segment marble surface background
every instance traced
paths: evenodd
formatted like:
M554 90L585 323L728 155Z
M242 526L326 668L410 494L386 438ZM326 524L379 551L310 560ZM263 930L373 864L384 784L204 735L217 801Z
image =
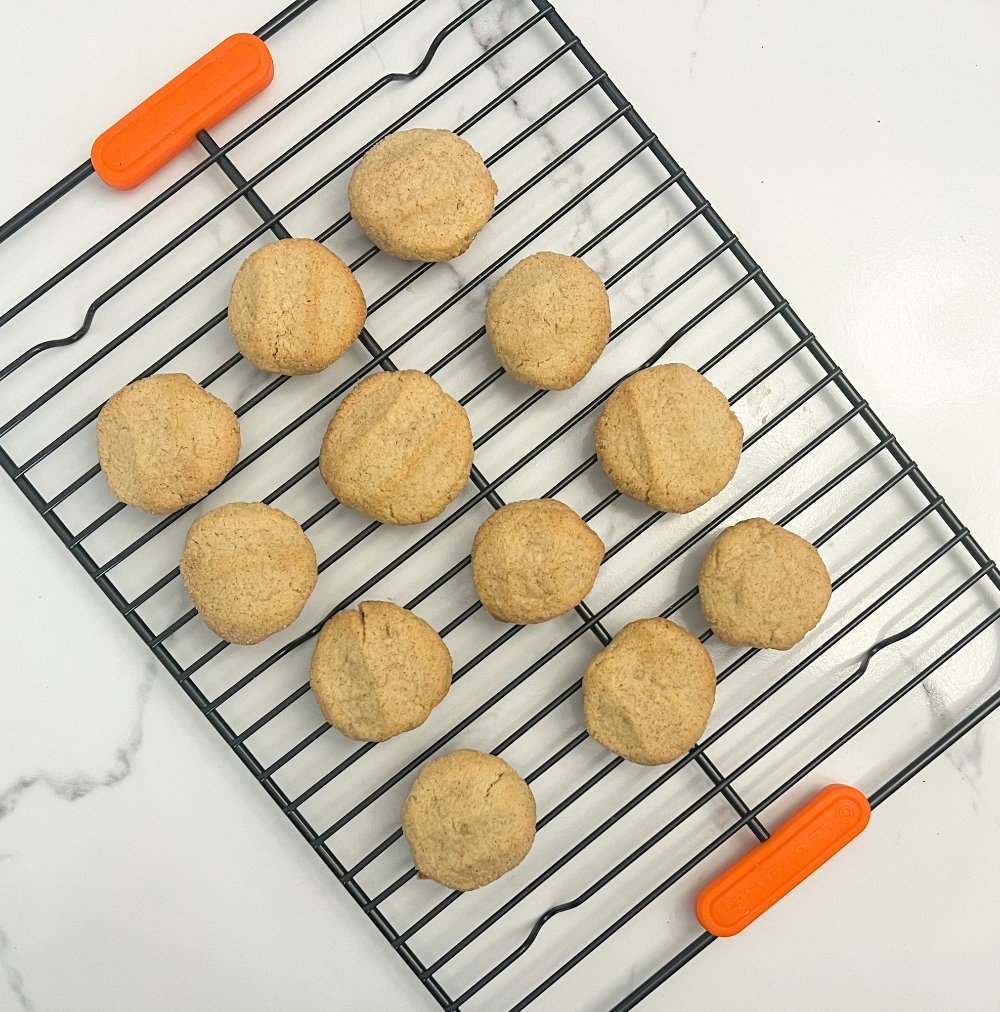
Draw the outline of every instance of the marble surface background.
M1000 472L993 453L998 409L1000 204L993 176L997 153L1000 5L965 0L807 5L773 0L751 5L729 0L633 0L623 5L565 0L560 10L740 235L991 554L1000 552ZM3 648L0 670L0 1007L32 1009L431 1008L431 1003L260 791L6 481L0 482ZM994 1008L1000 983L997 850L1000 834L1000 731L997 720L984 725L883 806L865 838L739 940L716 944L647 1002L652 1007L766 1002L777 1007ZM99 10L42 0L11 11L0 85L8 103L8 142L0 154L4 219L80 158L109 116L161 82L164 51L201 52L230 31L253 28L274 13L266 2L104 4Z

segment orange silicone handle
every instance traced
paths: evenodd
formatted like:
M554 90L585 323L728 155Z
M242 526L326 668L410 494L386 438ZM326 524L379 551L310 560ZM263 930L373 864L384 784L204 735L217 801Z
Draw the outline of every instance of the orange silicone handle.
M107 184L119 189L130 189L142 182L193 141L198 131L213 126L269 84L273 77L273 64L266 44L254 35L238 34L229 37L153 94L98 137L92 148L91 159L97 173Z
M766 841L757 846L702 890L696 902L696 913L703 926L715 936L731 936L742 930L794 888L863 831L870 819L870 808L867 798L855 788L844 785L831 785L823 790L788 820Z

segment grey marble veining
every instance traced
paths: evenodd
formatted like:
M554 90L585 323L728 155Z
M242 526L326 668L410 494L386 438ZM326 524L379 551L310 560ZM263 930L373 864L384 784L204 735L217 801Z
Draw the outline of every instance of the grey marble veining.
M961 456L956 431L976 430L965 414L991 391L947 356L951 344L974 347L988 329L969 307L979 304L958 278L968 257L970 278L979 264L992 262L977 245L977 221L963 220L963 207L941 206L948 233L962 234L971 244L920 274L921 256L936 243L924 199L926 165L910 176L908 109L945 137L938 155L969 180L968 192L988 200L992 184L978 178L980 162L970 160L960 117L945 116L933 127L934 101L911 74L912 52L897 59L889 45L867 55L855 19L871 17L882 40L897 36L890 11L858 11L838 16L808 11L779 25L755 4L752 14L698 0L668 6L652 4L590 6L580 0L579 9L609 29L593 46L615 79L648 64L648 88L618 81L669 143L685 166L689 159L706 191L746 233L751 248L770 247L767 269L803 305L838 359L852 340L862 343L861 363L876 362L880 344L914 347L913 364L897 362L900 374L892 383L861 375L859 386L878 408L885 402L906 445L923 460L938 449L945 459ZM53 762L13 762L0 781L0 963L7 992L0 1004L43 1012L60 1010L73 1000L118 1012L101 988L107 976L120 985L120 1007L174 1009L187 998L174 991L179 964L190 969L190 985L207 1007L228 1008L238 993L241 1006L272 1009L281 1000L302 1009L327 1008L330 994L352 994L366 987L383 1006L408 1007L421 999L412 980L392 978L393 958L374 936L358 929L357 910L339 907L307 855L296 861L302 842L271 831L265 817L239 822L234 815L266 804L247 777L242 793L228 774L231 762L214 769L182 764L199 749L199 735L143 736L151 700L158 713L199 720L180 692L151 693L154 677L165 678L152 661L137 676L135 692L115 699L98 680L91 691L115 713L107 759L91 767L81 759L86 745L83 730L52 746ZM995 996L988 953L997 938L988 904L980 911L977 897L990 888L996 833L996 737L989 724L966 736L927 771L927 787L913 786L879 810L870 840L841 860L858 875L891 876L902 862L892 843L917 838L919 846L904 855L907 869L926 862L935 893L944 894L929 928L929 895L915 907L905 885L858 921L856 902L829 901L805 931L801 920L760 924L787 980L800 980L799 995L806 995L827 966L834 946L863 971L839 982L838 996L863 1008L884 998L878 987L897 997L916 993L941 1000L959 985L973 1007L989 1008ZM133 870L101 865L87 882L71 859L64 868L50 840L81 825L88 831L72 838L77 847L144 812L148 818L128 847L174 850L195 839L198 859L214 871L192 881L190 866L164 861L155 893L143 892ZM669 983L671 1002L724 1007L744 985L763 995L775 984L770 968L747 966L739 943L716 946L707 970L697 962ZM54 896L71 896L86 909L59 940L70 947L91 932L107 937L105 960L52 963L52 936L34 927L36 897L12 887L20 882L44 882ZM968 704L958 686L931 682L911 695L913 740L929 741L950 727ZM988 63L972 50L992 33L965 31L963 46L939 47L937 38L923 39L917 26L912 42L927 45L945 61L980 124L991 114L962 61L979 59L979 88ZM52 605L36 610L11 588L10 609L26 614L22 662L4 677L31 678L39 649L29 641L48 632ZM481 52L522 17L526 5L497 1L475 19L470 31ZM852 71L829 96L797 94L797 83L816 66L843 66L844 39L854 42ZM587 240L602 224L600 191L560 226L559 241L567 248ZM747 418L766 423L793 391L778 374L746 398ZM531 123L544 108L530 87L497 111L497 122L511 134ZM886 654L857 688L863 692L891 676L902 680L919 670L906 649ZM141 750L150 768L168 771L147 798L109 789L129 779ZM274 972L258 957L263 915L275 965L291 967L278 1000L265 988ZM937 305L966 308L944 328L932 310L920 316L924 293L904 284L907 271L916 274ZM921 978L920 960L907 958L925 947L929 931L944 932L953 944ZM12 527L8 550L13 564L41 564L31 549L36 531ZM201 807L184 808L194 780L233 817L210 823ZM628 282L635 304L648 299L666 282L655 270L641 270ZM950 366L935 373L935 400L911 417L927 362L940 360ZM460 261L433 269L442 293L454 292L473 275ZM982 468L966 490L969 502L993 515L989 468ZM888 742L879 727L872 728L870 749L853 768L861 775L889 762L879 751ZM551 182L564 199L584 181L579 161L567 163ZM520 72L506 53L486 65L497 87L506 87ZM832 682L850 669L865 643L851 644L824 675ZM873 248L887 240L882 212L891 214L900 267ZM193 9L187 21L178 13L177 46L184 45L193 22L214 17L214 11ZM539 132L536 152L555 153L565 142L554 126ZM225 393L250 397L260 387L252 374L240 372ZM654 53L641 35L614 31L624 17L636 17L655 39ZM176 790L177 824L166 825L149 816ZM71 590L55 589L69 634L78 611ZM605 977L598 971L581 973L581 1004L591 999ZM604 243L586 257L603 275L617 268ZM615 539L626 534L634 517L621 512L609 521L608 534ZM874 185L846 196L843 166ZM793 168L771 187L772 148ZM334 911L321 927L296 934L313 910ZM412 63L388 61L376 47L372 61L385 72L409 69ZM106 624L109 643L131 634L109 611ZM36 801L57 799L49 825L34 817ZM907 192L921 194L919 218L908 219L902 202ZM633 983L643 978L652 966L637 960L621 972ZM358 0L358 22L370 29L376 20L370 5ZM892 186L882 186L882 162L896 156ZM908 84L903 99L895 94L886 65ZM980 651L974 677L996 681ZM669 84L673 104L667 117L655 108ZM665 330L682 318L666 313L650 325ZM892 823L902 809L912 818L908 834ZM706 110L719 119L715 134L703 132ZM816 876L816 896L841 873L831 868L830 879ZM233 9L224 18L239 27L250 15ZM948 330L949 347L934 349L934 333ZM301 958L318 946L331 955L321 961ZM942 490L962 489L961 481L940 478ZM949 25L971 17L971 12L949 12ZM266 915L252 905L254 896L267 896ZM149 896L157 905L155 930L150 929ZM766 109L774 130L762 130L760 109ZM802 208L813 202L813 218L802 222ZM835 142L825 136L824 125L837 125ZM231 863L240 871L227 881L222 873ZM952 374L964 376L961 387L948 387ZM867 149L878 152L879 164L866 162ZM572 3L562 10L576 28ZM946 813L934 826L917 822ZM669 927L657 911L656 931ZM872 121L860 142L861 119ZM37 729L26 727L16 732L30 738ZM442 2L443 17L458 6ZM825 185L837 199L821 200ZM414 36L414 52L428 40ZM982 347L983 362L996 351ZM242 832L246 848L233 846ZM56 154L65 156L64 136ZM53 977L64 992L53 992ZM950 973L939 972L945 958Z
M26 795L37 788L44 788L54 797L62 801L75 802L87 798L98 790L115 787L126 779L133 771L135 759L143 742L143 720L155 681L164 676L159 663L150 657L144 666L136 685L132 709L121 711L119 743L113 753L111 762L96 772L65 773L57 774L44 769L19 775L0 790L0 833L5 821L13 817ZM29 990L17 960L14 941L5 928L0 913L0 963L9 991L21 1008L29 1012L35 1012L36 1006L29 994ZM26 856L3 853L0 857L14 875ZM53 916L57 911L49 910L44 916Z
M472 34L480 48L484 52L511 33L525 18L525 5L519 4L493 4L474 18L470 25ZM529 126L547 110L549 102L548 96L529 87L512 96L505 104L504 109L523 128ZM573 220L573 228L562 244L565 252L570 252L591 237L600 228L591 205L602 197L599 192L579 205ZM572 158L555 177L555 184L562 195L568 197L577 192L585 182L583 162ZM486 64L496 82L497 90L502 91L515 82L521 73L513 68L505 53L501 52ZM554 159L562 152L564 145L550 124L537 131L549 159ZM605 248L599 245L588 254L587 259L597 272L605 276L611 271ZM473 0L460 0L460 8L464 10L471 6Z
M44 770L21 775L0 791L0 820L12 815L27 792L37 787L44 787L54 796L65 801L76 801L86 797L96 790L112 787L120 783L132 772L134 760L143 740L143 717L156 677L162 677L162 671L157 662L151 659L144 669L136 689L134 711L129 714L122 713L120 744L115 750L111 763L101 772L57 775Z
M16 963L13 944L0 924L0 965L3 971L7 986L12 996L19 1006L27 1012L35 1012L36 1006L27 993L21 973L18 968Z

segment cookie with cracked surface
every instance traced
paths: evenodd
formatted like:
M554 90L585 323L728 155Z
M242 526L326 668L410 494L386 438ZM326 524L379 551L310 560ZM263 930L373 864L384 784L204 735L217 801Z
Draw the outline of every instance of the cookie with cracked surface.
M738 466L742 449L743 428L722 392L692 368L682 364L666 364L643 369L623 381L610 396L595 428L595 440L598 457L611 482L624 494L663 512L688 513L709 501L728 485Z
M497 186L479 153L463 139L447 130L416 128L389 134L370 148L353 171L348 188L351 215L377 247L401 259L431 262L449 260L463 253L492 216Z
M784 650L795 646L820 622L832 596L831 580L826 566L816 548L809 542L788 530L760 518L744 520L724 531L709 549L700 571L699 589L703 611L715 634L726 644Z
M219 485L238 460L240 449L240 425L232 409L185 374L158 374L131 383L112 396L103 407L95 424L99 463L113 493L122 502L154 514L166 514L198 501Z
M710 655L696 636L664 618L647 618L628 623L590 663L583 678L583 702L586 727L591 736L607 748L626 759L644 765L657 765L673 761L692 748L705 730L716 696L716 675Z
M228 503L202 516L190 527L180 562L180 573L186 589L205 624L222 639L235 644L256 644L289 625L299 616L317 581L317 563L314 548L298 523L282 511L262 503Z
M605 550L600 537L567 505L555 499L537 499L506 504L481 525L475 537L471 554L473 577L478 596L488 612L500 621L524 624L543 622L569 611L580 603L593 587Z
M472 432L465 409L426 374L413 370L379 373L360 382L343 400L326 430L319 457L320 473L336 499L372 518L388 524L404 525L424 522L440 514L460 493L468 481L473 457Z
M486 332L498 360L508 374L523 383L543 389L567 389L581 380L595 364L607 344L611 328L610 304L602 279L582 259L553 252L541 252L522 260L503 276L490 293L486 306Z
M382 741L421 725L446 694L451 686L452 658L442 639L429 624L408 610L388 601L365 601L355 610L340 611L328 620L319 634L311 662L310 685L326 720L347 737L359 741Z
M362 331L367 311L364 293L349 267L334 252L312 239L289 239L274 241L251 254L241 265L233 282L228 311L229 324L241 354L260 370L287 375L313 374L327 368L346 351Z
M527 856L535 837L536 805L530 786L500 757L464 748L429 762L419 772L402 809L402 826L420 877L432 879L451 889L469 891L493 882L517 866Z

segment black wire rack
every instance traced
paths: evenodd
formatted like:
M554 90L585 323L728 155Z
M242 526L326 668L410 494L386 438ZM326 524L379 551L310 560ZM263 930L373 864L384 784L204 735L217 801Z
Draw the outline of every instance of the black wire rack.
M1 372L0 465L443 1008L632 1007L715 940L693 918L691 893L830 778L858 784L875 808L1000 704L995 665L1000 582L993 563L689 178L547 0L370 2L354 15L336 0L299 0L256 32L271 42L278 74L274 86L149 182L130 194L108 192L85 163L0 228L0 241L29 291L0 316L10 363ZM373 369L423 368L467 406L477 438L471 488L431 525L386 529L332 502L316 470L320 434L343 394ZM620 378L652 362L688 361L726 391L748 434L737 479L694 516L662 516L618 496L595 465L590 426ZM96 464L92 426L105 399L126 381L163 370L187 371L238 408L245 453L222 487L196 506L156 520L114 503ZM467 254L451 264L401 264L373 249L346 213L345 177L374 139L411 124L454 128L484 153L501 190L495 217ZM349 743L327 727L307 691L310 644L328 614L380 595L417 610L445 636L457 664L452 692L421 729L378 745ZM702 636L719 670L719 699L704 741L667 768L639 768L605 752L582 731L579 679L589 658L626 622L651 613L674 617ZM320 556L320 584L298 624L257 647L228 647L201 625L180 587L176 559L192 516L236 498L276 503L302 521ZM245 252L290 233L326 241L357 271L371 309L360 343L322 375L290 379L257 373L236 354L224 320L228 285ZM503 754L531 783L540 807L536 845L522 866L489 888L463 895L417 879L399 828L399 807L417 768L438 752L465 745ZM586 380L567 393L528 392L496 368L481 327L484 292L517 259L541 248L584 255L607 281L615 324L609 349ZM789 653L728 649L711 638L697 605L696 570L711 539L725 525L758 514L790 527L820 546L834 577L834 599L820 629ZM582 513L609 546L594 593L574 613L533 628L499 625L481 611L470 582L468 548L477 525L506 500L557 495ZM339 55L311 65L317 38L354 39ZM82 228L96 237L82 253L75 244Z

